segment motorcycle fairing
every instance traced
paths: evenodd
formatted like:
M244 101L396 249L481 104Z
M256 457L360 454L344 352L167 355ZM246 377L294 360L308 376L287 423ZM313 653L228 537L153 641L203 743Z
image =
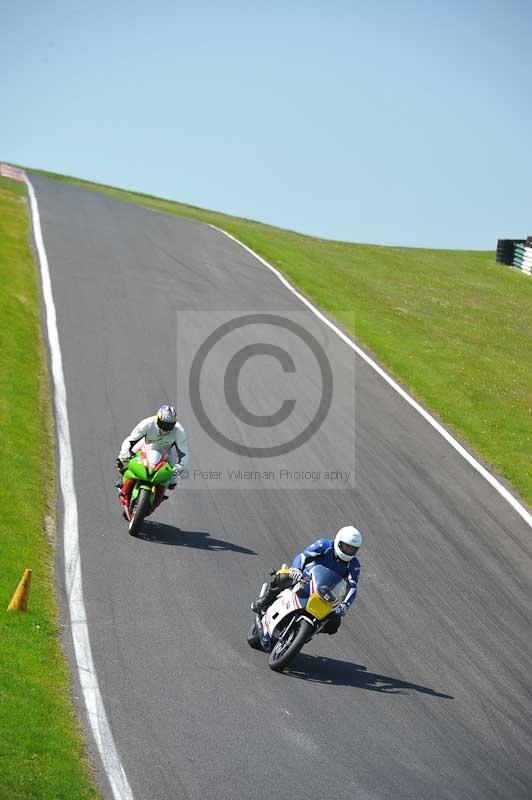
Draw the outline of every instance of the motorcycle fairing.
M165 484L169 483L173 475L173 468L168 460L168 453L161 453L154 444L143 444L135 455L131 458L123 475L123 487L129 481L134 481L132 488L122 500L122 492L120 500L125 509L128 520L132 518L131 507L132 503L137 500L141 489L147 489L150 493L150 505L153 510L161 502Z
M297 592L292 589L285 589L280 593L278 597L266 611L263 620L263 624L269 636L274 636L276 630L286 618L302 608Z
M322 565L316 564L306 570L310 578L310 582L299 582L291 589L286 589L282 591L272 605L267 609L263 619L263 624L268 634L272 637L276 637L285 626L287 617L298 611L303 610L320 622L329 615L337 603L341 601L347 590L347 583L336 573Z
M320 621L329 614L330 614L334 607L333 604L323 600L317 593L312 593L306 605L306 610Z
M168 456L149 446L143 445L137 454L130 460L124 473L124 478L133 478L138 481L146 481L150 484L156 484L160 485L169 482L173 475L173 469L168 460Z
M267 610L263 619L263 624L267 632L270 637L278 638L280 631L286 626L286 622L289 617L302 610L306 611L318 620L320 620L327 616L333 609L333 604L325 602L317 593L311 594L309 598L301 598L299 594L297 585L294 589L287 589L281 592L279 596Z

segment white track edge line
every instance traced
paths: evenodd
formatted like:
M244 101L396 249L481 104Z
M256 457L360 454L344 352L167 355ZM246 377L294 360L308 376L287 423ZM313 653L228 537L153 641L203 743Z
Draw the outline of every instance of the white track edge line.
M78 525L78 511L74 482L72 453L67 408L66 390L48 260L44 244L36 195L29 178L24 176L29 192L35 242L39 258L54 388L54 399L59 455L59 474L64 507L64 527L63 532L65 567L65 580L73 641L80 681L88 718L101 760L115 800L133 800L133 795L117 751L107 718L95 670L90 644L86 613L83 597Z
M519 515L531 529L532 527L532 516L522 504L470 453L422 406L412 397L364 351L338 327L321 312L305 297L274 267L250 248L226 231L214 225L208 224L212 228L221 233L241 246L266 267L281 281L286 288L308 307L313 314L332 330L353 350L413 408L495 489Z

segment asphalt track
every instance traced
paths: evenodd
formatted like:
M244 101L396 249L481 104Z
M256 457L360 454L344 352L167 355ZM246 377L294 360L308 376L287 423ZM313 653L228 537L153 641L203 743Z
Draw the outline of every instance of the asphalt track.
M207 226L156 213L33 175L50 266L65 373L78 503L84 590L94 659L108 718L136 800L215 800L324 797L339 800L460 798L529 800L532 795L532 549L530 529L466 462L362 361L356 364L356 488L334 491L323 488L301 490L181 488L147 525L143 538L129 538L117 506L113 466L117 449L129 426L176 392L176 309L301 310L299 302L250 254ZM248 648L244 637L250 620L249 603L270 566L289 559L308 542L353 520L365 531L360 596L336 637L316 637L285 675L269 671L265 656ZM208 439L185 408L194 464L208 469L211 457ZM323 334L339 364L355 356L334 334ZM334 431L315 440L318 454L324 441L335 447ZM344 422L338 413L337 445L341 448ZM111 792L99 774L106 797Z

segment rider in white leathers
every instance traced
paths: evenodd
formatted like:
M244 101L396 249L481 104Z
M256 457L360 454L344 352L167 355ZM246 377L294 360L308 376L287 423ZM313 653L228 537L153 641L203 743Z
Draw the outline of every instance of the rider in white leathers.
M171 489L175 487L177 478L183 468L187 466L189 461L189 449L185 430L177 420L175 407L165 405L160 408L155 416L151 416L140 421L123 441L117 460L117 465L121 471L134 453L138 451L143 443L154 444L163 452L168 452L168 459L174 469L174 477L169 485Z

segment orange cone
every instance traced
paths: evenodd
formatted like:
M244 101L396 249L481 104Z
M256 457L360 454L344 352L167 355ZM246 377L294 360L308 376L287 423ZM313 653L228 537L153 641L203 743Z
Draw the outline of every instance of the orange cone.
M31 582L32 570L26 568L22 577L7 609L9 611L26 611L28 603Z

